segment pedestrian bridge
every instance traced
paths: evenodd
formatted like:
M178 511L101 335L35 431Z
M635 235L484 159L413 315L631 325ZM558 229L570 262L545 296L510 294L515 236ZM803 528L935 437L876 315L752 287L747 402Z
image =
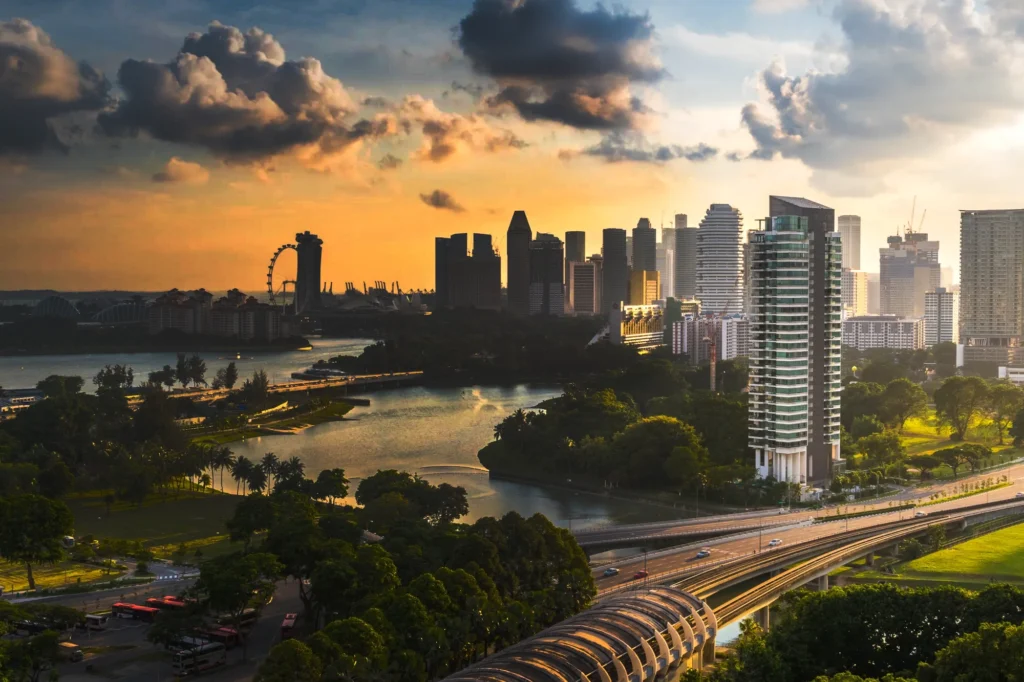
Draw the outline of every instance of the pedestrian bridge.
M552 682L644 682L677 678L682 671L701 668L713 660L717 625L715 615L705 602L674 587L658 586L642 589L611 599L505 649L445 679L451 681L530 682L546 680Z

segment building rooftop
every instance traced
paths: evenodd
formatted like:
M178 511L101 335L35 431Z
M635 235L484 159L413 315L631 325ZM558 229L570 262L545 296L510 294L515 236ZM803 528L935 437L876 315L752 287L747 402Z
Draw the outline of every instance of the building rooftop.
M773 195L771 198L779 199L798 207L808 209L820 209L831 210L831 208L816 202L804 198L792 197Z
M513 214L508 230L510 232L522 232L531 233L531 228L524 210L516 210Z

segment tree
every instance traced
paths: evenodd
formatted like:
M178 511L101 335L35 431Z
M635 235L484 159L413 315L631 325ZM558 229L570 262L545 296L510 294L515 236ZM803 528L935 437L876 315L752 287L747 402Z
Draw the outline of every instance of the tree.
M664 465L677 447L691 450L702 459L706 459L707 455L699 436L692 426L670 417L659 416L647 418L629 426L614 438L612 449L617 456L618 468L623 480L639 487L656 487L662 483L665 475Z
M841 424L848 431L852 431L854 422L859 417L867 416L878 417L882 410L882 400L884 392L884 385L862 381L849 384L844 388L841 409Z
M980 413L988 400L989 390L984 380L978 377L965 377L955 376L945 380L935 393L934 398L938 418L953 429L952 440L963 441L972 422Z
M869 460L881 464L897 462L905 458L905 449L898 434L892 430L870 435L860 439L857 443L857 447Z
M268 530L274 521L274 505L271 499L259 493L252 493L244 498L237 504L233 516L227 522L227 527L232 541L240 541L244 543L244 552L248 552L253 538L256 533Z
M880 433L885 430L885 426L879 420L875 415L861 415L854 419L849 435L856 441L870 435Z
M959 445L954 447L942 449L933 453L933 456L941 461L951 468L954 474L956 480L959 468L968 463L967 455Z
M35 582L31 564L47 561L56 561L63 556L62 539L71 533L73 528L73 517L67 506L62 502L49 499L40 495L24 494L5 500L0 499L0 555L9 561L25 563L29 589L35 589Z
M912 417L921 415L927 407L928 397L924 390L917 384L905 378L899 378L886 385L882 398L883 412L890 426L894 427L898 432L902 433L906 420Z
M244 400L256 405L261 405L265 403L269 395L269 388L270 384L269 379L265 371L261 370L256 370L251 379L244 381L241 391L241 395Z
M977 632L965 634L953 640L943 649L938 652L932 669L934 682L958 682L966 680L1017 680L1024 669L1024 625L1004 623L983 623Z
M1010 435L1013 437L1015 446L1019 446L1024 443L1024 409L1020 409L1014 417L1012 428L1010 430Z
M258 466L263 470L267 477L268 489L271 487L270 482L278 473L280 469L280 462L278 457L272 452L267 452L262 458Z
M175 377L182 386L182 388L186 388L191 381L191 377L189 369L189 364L188 359L184 353L179 353L177 356L177 362L175 370Z
M60 660L59 634L51 629L37 635L24 639L8 643L0 658L0 662L4 662L4 667L0 669L0 675L7 673L13 673L11 680L30 682L38 682L42 673L48 669L53 669Z
M230 362L225 369L224 380L224 385L228 390L233 389L236 384L239 377L238 371L235 362Z
M244 456L238 456L231 466L231 473L232 477L236 482L236 494L238 494L239 484L248 485L249 478L255 466L252 461Z
M273 594L276 581L283 571L282 565L273 554L265 553L248 554L230 554L206 561L200 565L200 575L196 585L197 592L202 595L207 605L215 612L226 614L235 629L241 632L240 619L243 612L253 601L255 595L258 603ZM247 658L247 640L243 638L243 661Z
M188 378L194 386L207 385L205 378L207 369L205 361L197 354L193 354L188 360L186 369Z
M1006 382L998 382L991 385L988 402L988 409L989 415L998 432L998 442L1001 446L1004 442L1004 433L1010 425L1015 416L1024 408L1024 391L1012 383Z
M309 641L310 647L324 665L325 679L367 680L380 677L387 665L388 650L381 635L363 619L352 617L330 622L322 631L315 634Z
M175 385L176 377L176 369L166 364L162 369L153 371L148 374L148 381L150 385L156 388L161 388L165 385L169 390Z
M260 665L254 678L254 682L320 682L322 671L322 665L319 659L307 645L295 639L288 639L274 646L267 657Z
M132 368L122 364L110 365L108 364L95 375L93 382L98 388L126 390L132 386L134 381L134 372Z
M909 465L918 469L921 473L922 480L928 477L927 475L934 469L940 466L943 462L937 456L924 454L913 457L908 460Z
M970 467L972 472L978 471L986 460L992 456L992 452L990 448L982 445L969 443L960 446L960 449L963 454L963 458Z
M65 398L80 393L84 385L84 381L81 377L75 376L69 376L51 375L37 383L37 390L41 391L45 398Z
M345 475L344 469L338 468L321 470L313 487L316 499L326 500L333 505L337 499L342 499L346 497L348 493L348 485L349 481Z

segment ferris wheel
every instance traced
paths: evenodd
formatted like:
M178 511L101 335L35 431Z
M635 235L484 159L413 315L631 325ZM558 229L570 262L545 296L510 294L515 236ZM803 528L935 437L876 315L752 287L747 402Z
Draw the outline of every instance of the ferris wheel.
M291 303L295 304L295 287L296 281L293 279L282 279L278 289L274 277L274 271L278 259L283 252L290 249L298 253L296 244L282 244L274 253L270 260L267 275L267 292L270 304L275 305L281 304L282 308L286 307L289 302L288 297L290 292L291 298ZM290 284L291 292L287 291Z

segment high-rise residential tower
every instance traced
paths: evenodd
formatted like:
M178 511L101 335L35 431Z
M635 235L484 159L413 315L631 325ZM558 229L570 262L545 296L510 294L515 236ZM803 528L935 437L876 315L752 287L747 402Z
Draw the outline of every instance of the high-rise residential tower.
M924 318L924 295L941 285L941 267L938 259L939 241L929 241L926 233L908 232L905 237L893 236L887 239L888 248L880 249L880 304L881 314L912 318Z
M296 234L297 268L295 287L295 302L296 314L320 307L321 281L321 265L323 241L316 235L308 231Z
M925 346L929 348L939 343L959 343L959 294L940 287L934 291L926 294L925 309Z
M695 298L696 292L696 269L697 237L699 230L687 226L688 219L686 214L676 214L675 219L675 260L674 297L681 300L691 300Z
M660 275L662 298L675 297L675 260L676 240L674 228L662 228L661 241L658 245L658 270Z
M564 273L563 242L551 234L537 233L536 238L530 242L529 253L530 274L529 297L529 314L534 315L564 315L565 309L563 273Z
M861 216L851 215L838 216L838 230L841 236L843 252L843 269L860 270L860 258L861 248L860 244L861 224Z
M568 296L567 305L567 311L574 315L593 315L602 313L603 259L601 255L593 255L585 262L569 262L569 279L567 285Z
M627 258L626 230L617 228L608 228L603 230L602 241L603 271L603 295L602 304L603 312L609 313L627 301L629 269Z
M839 427L842 324L841 320L842 260L841 238L835 230L834 210L806 199L771 196L770 215L763 230L751 234L751 279L749 423L749 438L759 476L803 484L828 480L840 462Z
M532 239L532 232L525 211L519 210L514 212L507 233L506 251L507 269L506 284L509 310L516 314L525 315L529 313L530 263L530 243Z
M712 204L701 223L697 237L696 298L701 301L703 311L707 314L721 315L743 311L744 298L743 291L743 220L740 211L727 204Z
M1024 210L961 211L961 244L960 341L964 346L964 365L987 363L1010 365L1024 362L1024 239Z
M633 270L644 270L653 271L657 270L657 232L651 225L650 220L642 217L632 232L632 246L633 252L631 266Z

